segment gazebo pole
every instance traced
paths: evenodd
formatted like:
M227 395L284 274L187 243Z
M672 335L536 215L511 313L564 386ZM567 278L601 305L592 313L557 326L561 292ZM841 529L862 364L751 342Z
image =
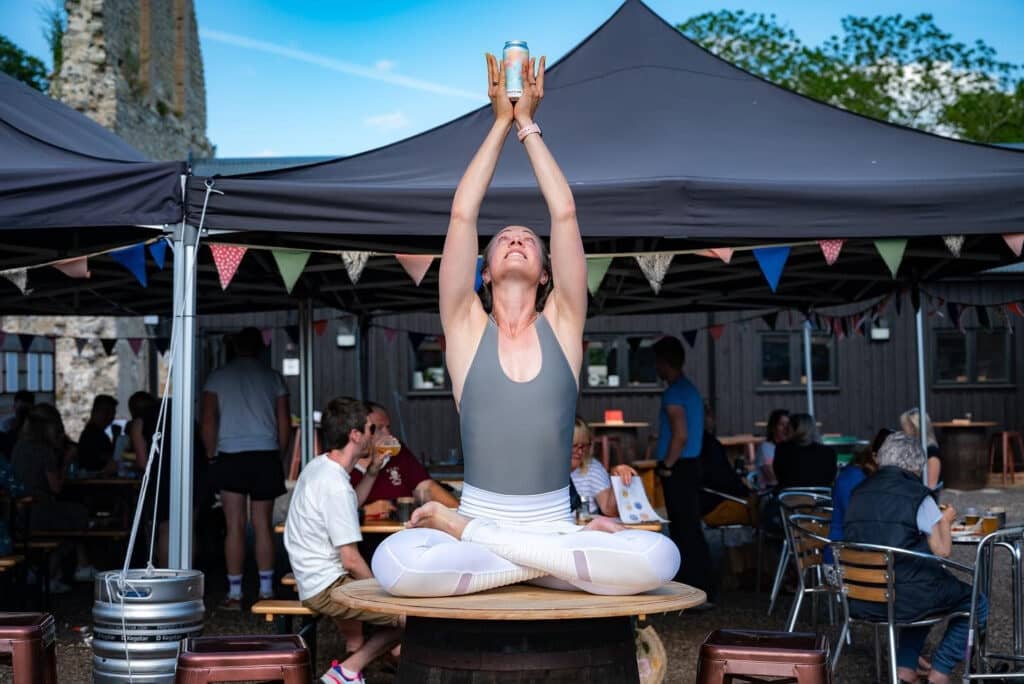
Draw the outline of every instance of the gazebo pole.
M169 567L179 569L190 569L192 564L193 458L195 411L195 335L197 228L184 222L175 230L173 238L175 318L173 328L175 357L172 362L172 388L170 444L170 491L178 494L170 496L169 517Z
M808 414L813 418L815 417L814 397L812 363L811 342L811 325L809 321L805 321L803 325L803 345L806 385L807 409Z
M923 306L919 304L915 313L918 378L918 384L919 400L918 404L921 447L926 455L928 447L928 436L926 425L927 408L925 366ZM922 474L922 481L927 487L928 481L928 462L926 457Z
M299 437L301 448L301 463L303 467L312 460L314 448L313 386L312 299L306 298L299 303L299 344L300 366L300 400L299 404L300 418Z

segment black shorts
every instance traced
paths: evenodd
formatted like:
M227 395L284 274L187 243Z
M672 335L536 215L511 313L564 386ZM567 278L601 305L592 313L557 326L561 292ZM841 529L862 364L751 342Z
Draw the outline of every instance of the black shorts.
M272 500L285 493L284 472L280 453L276 450L269 451L253 451L229 453L219 453L212 467L215 488L219 490L247 495L253 500Z

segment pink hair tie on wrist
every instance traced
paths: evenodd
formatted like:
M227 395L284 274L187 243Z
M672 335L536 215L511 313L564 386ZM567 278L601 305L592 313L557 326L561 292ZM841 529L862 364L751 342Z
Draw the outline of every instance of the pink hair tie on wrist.
M532 123L520 129L517 133L518 141L523 142L527 136L535 133L542 136L542 132L541 129L537 123Z

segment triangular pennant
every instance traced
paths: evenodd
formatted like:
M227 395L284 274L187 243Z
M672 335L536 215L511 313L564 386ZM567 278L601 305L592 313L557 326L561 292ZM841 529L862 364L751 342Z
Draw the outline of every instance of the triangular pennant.
M587 288L591 295L595 296L612 262L612 258L608 257L601 257L587 259Z
M130 347L135 355L138 356L143 344L143 338L128 338L128 342Z
M916 286L910 289L910 296L912 307L915 313L919 311L921 306L921 294L919 289Z
M35 335L31 334L18 334L19 343L23 352L28 353L36 337Z
M1013 327L1009 318L1009 314L1004 307L996 306L993 309L1001 327L1006 329L1011 335L1013 331Z
M631 352L635 354L638 350L644 338L639 336L628 336L627 339L627 343Z
M284 325L284 331L290 342L295 345L299 344L300 338L300 333L298 325Z
M948 235L943 237L943 241L952 255L958 258L961 256L961 252L965 239L965 235Z
M891 274L892 278L896 277L898 271L904 255L907 243L906 239L899 238L875 239L874 245L886 264Z
M22 294L26 294L27 278L27 269L15 269L0 272L0 276L2 276L8 280L17 287Z
M153 339L153 343L157 350L159 354L163 355L167 352L170 346L170 337L158 337Z
M776 291L785 264L790 252L790 246L781 246L777 247L754 248L753 253L759 265L764 276L768 282L772 291Z
M904 296L904 292L902 290L894 294L894 306L897 316L901 316L902 312L902 305Z
M148 247L149 252L154 262L160 270L163 270L166 262L166 257L167 241L164 239L160 239L155 242L151 243Z
M384 335L387 342L389 343L393 342L396 336L398 331L392 328L384 328Z
M272 250L272 254L274 258L287 291L290 294L295 284L301 275L310 257L311 253L307 251L283 250Z
M709 327L708 330L710 335L714 341L718 341L722 336L724 332L725 328L725 324L717 324Z
M69 277L78 279L89 278L91 274L88 269L88 258L83 256L54 263L53 267L62 272Z
M1016 256L1020 257L1024 248L1024 233L1019 233L1015 234L1004 234L1003 237L1006 243Z
M143 287L148 287L145 255L146 253L144 244L140 243L116 251L110 252L110 257L112 258L132 273Z
M839 318L833 318L831 326L833 334L838 338L843 338L843 333L842 326Z
M396 254L395 258L401 265L417 286L419 286L430 267L433 261L434 257L430 255L408 254Z
M328 324L328 320L315 320L312 324L313 330L317 336L323 336L327 329Z
M370 252L360 251L343 251L341 255L344 266L352 284L357 284L359 280L370 255Z
M83 350L88 342L88 338L74 338L74 342L76 347L77 355L80 356Z
M983 306L977 306L975 309L976 314L980 326L987 330L991 330L993 328L987 307Z
M761 318L770 329L776 330L778 316L778 312L774 312L763 315Z
M483 284L482 270L484 261L482 256L478 257L475 269L474 282L474 291L479 292L479 291Z
M208 244L218 273L219 280L222 290L226 290L235 275L248 248L243 246L223 244Z
M841 329L845 337L849 337L851 333L850 326L850 319L844 316L841 320Z
M115 338L102 338L100 340L106 355L109 356L113 353L115 346L118 340Z
M674 255L671 253L655 253L651 254L637 255L635 258L640 268L650 285L655 294L659 294L664 279Z
M436 338L441 352L444 353L446 352L446 337L443 335L441 335Z
M270 347L273 337L273 328L269 327L262 327L261 330L261 335L265 347Z
M422 333L413 332L409 332L408 335L409 340L414 350L418 350L420 346L423 342L428 336Z
M947 305L947 310L951 324L956 328L961 329L961 310L960 305L950 301Z
M698 330L687 330L682 332L682 337L686 343L690 348L693 348L697 339Z
M1021 302L1013 302L1006 305L1006 309L1012 313L1020 317L1024 317L1024 307Z
M711 248L696 252L697 255L709 258L716 258L728 264L730 262L734 252L734 248Z
M824 240L819 240L818 243L822 251L827 264L830 266L834 264L838 258L845 241L842 239L828 239Z

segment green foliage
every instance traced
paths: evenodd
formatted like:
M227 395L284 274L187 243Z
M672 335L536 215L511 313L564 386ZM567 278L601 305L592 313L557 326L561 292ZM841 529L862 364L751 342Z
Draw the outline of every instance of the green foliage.
M37 10L43 23L43 34L51 53L54 75L59 74L63 60L63 38L66 32L67 24L67 16L62 0L53 0L50 5L38 5Z
M939 133L965 136L980 141L998 141L993 135L1014 135L1019 128L999 114L1008 109L1019 112L1024 103L1022 90L1008 91L1020 67L998 59L995 50L980 40L970 45L954 41L952 35L941 30L928 13L905 19L902 15L843 18L841 35L831 37L818 47L806 46L792 30L779 24L774 15L725 10L696 16L677 26L680 31L717 55L754 74L818 100L868 116Z
M44 63L39 59L28 54L4 36L0 34L0 70L16 79L21 81L42 92L46 92L48 85L47 73Z

